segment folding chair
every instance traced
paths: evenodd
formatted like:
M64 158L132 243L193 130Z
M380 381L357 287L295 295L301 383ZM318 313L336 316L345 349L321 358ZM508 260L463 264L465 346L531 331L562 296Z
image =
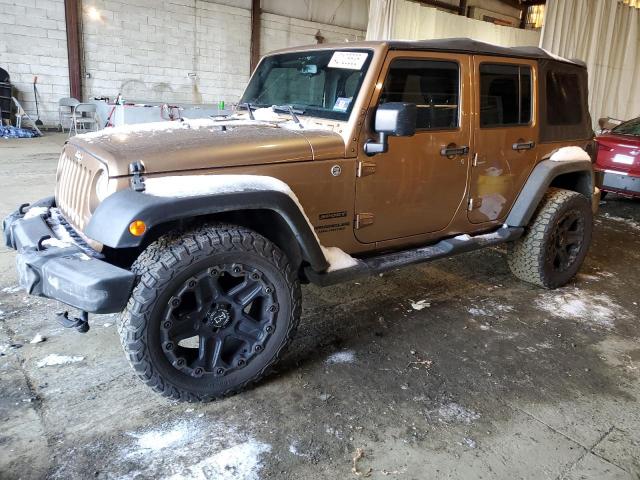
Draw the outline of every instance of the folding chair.
M65 122L70 130L72 126L71 120L74 108L80 103L76 98L70 97L64 97L59 100L59 126L63 133L64 132Z
M11 97L14 104L16 108L16 128L22 128L22 121L24 117L30 122L33 129L42 137L42 133L36 124L26 112L20 103L15 97Z
M69 131L69 136L71 136L71 132L73 128L74 134L78 134L78 128L80 128L81 132L87 131L88 127L92 128L96 132L99 128L99 121L97 115L97 108L95 104L89 103L80 103L73 108L71 120L72 120L72 127Z

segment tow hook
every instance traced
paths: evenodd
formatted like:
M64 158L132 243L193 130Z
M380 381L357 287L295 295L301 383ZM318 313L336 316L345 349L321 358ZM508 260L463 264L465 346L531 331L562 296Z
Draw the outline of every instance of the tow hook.
M88 312L82 311L80 317L69 317L69 312L67 311L56 313L56 319L59 324L66 328L75 328L78 332L83 333L87 333L90 328L88 321Z

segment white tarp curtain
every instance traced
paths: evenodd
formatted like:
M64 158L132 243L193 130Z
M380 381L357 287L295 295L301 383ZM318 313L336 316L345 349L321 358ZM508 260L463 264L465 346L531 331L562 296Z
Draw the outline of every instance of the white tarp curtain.
M406 0L370 0L369 9L369 19L366 38L370 40L383 39L403 39L407 40L466 37L503 46L537 46L540 38L539 32L495 25L490 23L453 14Z
M593 122L596 123L598 118L606 116L623 119L629 119L640 115L640 10L623 5L616 0L548 0L540 46L566 58L577 58L587 63L589 78L589 103Z

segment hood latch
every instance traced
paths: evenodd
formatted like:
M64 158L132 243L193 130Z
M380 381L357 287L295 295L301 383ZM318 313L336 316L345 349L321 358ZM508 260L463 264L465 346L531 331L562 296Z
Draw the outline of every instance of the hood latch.
M143 174L145 169L143 163L139 161L136 161L129 164L129 173L132 175L131 182L132 189L137 192L144 192L146 187L145 186Z

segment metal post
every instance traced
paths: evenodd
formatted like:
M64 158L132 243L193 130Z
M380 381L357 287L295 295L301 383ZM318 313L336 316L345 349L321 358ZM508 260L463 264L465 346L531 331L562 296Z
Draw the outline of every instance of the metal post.
M260 59L260 44L261 22L261 9L260 0L252 0L251 13L251 36L250 65L251 72L252 74Z
M79 30L79 0L64 0L67 41L68 61L68 65L70 88L70 96L82 101L82 87L81 78L82 64Z

